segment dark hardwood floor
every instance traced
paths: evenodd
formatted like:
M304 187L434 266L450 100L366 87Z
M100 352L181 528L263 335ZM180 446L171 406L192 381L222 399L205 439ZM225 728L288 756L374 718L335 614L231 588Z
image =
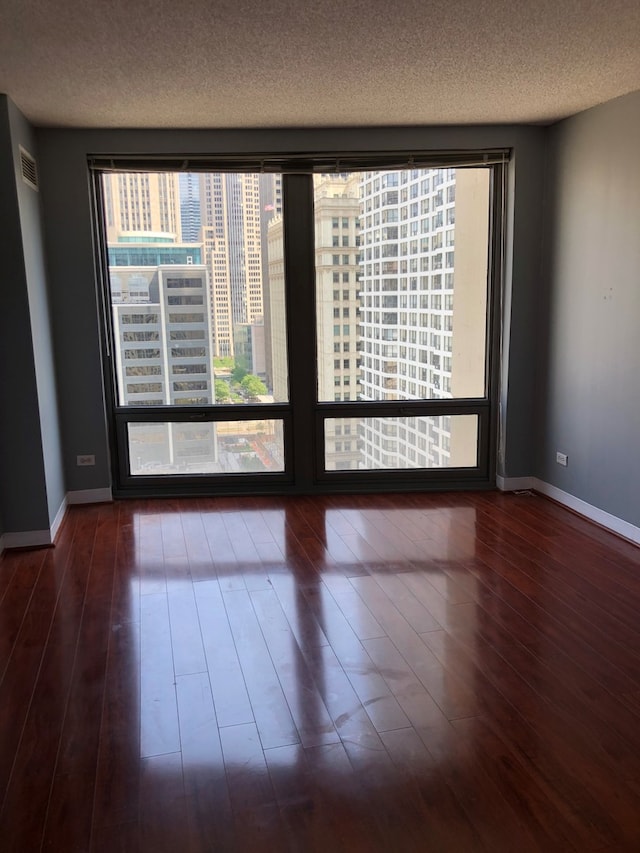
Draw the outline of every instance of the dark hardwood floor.
M460 494L132 501L70 509L54 549L6 553L0 561L0 846L3 853L75 853L249 851L518 853L566 851L640 851L640 550L536 495Z

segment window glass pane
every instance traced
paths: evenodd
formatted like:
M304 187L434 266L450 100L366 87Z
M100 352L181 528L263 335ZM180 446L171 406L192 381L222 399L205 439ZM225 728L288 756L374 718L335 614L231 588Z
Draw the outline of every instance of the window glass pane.
M314 179L318 385L318 401L333 401L336 370L333 363L334 344L347 345L359 356L338 372L343 385L345 376L357 391L351 398L367 401L485 397L485 368L490 168L468 169L426 169L317 175ZM331 252L336 217L348 231L350 254L339 256ZM350 266L349 287L337 298L333 282L346 263ZM357 321L340 327L333 323L339 307L343 316Z
M325 419L325 469L331 471L399 469L423 469L458 467L477 467L478 415L453 415L448 416L389 417L329 418Z
M281 175L214 173L107 173L102 177L111 301L115 343L115 370L119 405L200 405L288 401L282 222Z
M130 467L130 474L137 476L187 475L206 474L245 474L255 472L284 472L283 424L281 420L241 421L195 423L187 422L131 423L127 424Z

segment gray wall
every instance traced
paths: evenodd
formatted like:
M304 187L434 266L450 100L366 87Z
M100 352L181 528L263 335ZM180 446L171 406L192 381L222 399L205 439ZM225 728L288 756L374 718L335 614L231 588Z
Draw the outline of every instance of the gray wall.
M640 92L614 100L564 121L550 129L545 232L546 279L549 284L542 309L539 373L539 445L536 476L572 495L633 524L640 524L640 133ZM567 469L555 463L556 450L569 454Z
M0 399L2 403L2 415L0 419L0 514L3 524L3 534L48 529L50 520L47 502L45 467L29 299L27 270L25 266L24 240L40 241L39 221L20 210L15 159L20 141L28 148L28 140L23 138L14 123L13 106L5 96L0 96L0 232L3 238L3 256L0 268Z
M536 327L529 322L537 304L544 145L544 129L516 127L458 128L453 127L299 131L92 131L42 129L38 133L47 254L50 276L66 481L68 490L108 487L110 482L98 323L87 160L89 154L151 154L228 153L278 151L456 149L511 146L516 151L510 177L513 194L508 227L512 249L508 273L507 330L511 337L503 351L509 371L508 396L503 401L504 452L499 471L509 476L531 475L534 464L535 450L530 425L533 419ZM96 468L76 468L75 459L78 453L95 453Z
M43 242L40 194L32 189L21 177L19 144L38 161L38 154L35 137L32 128L13 103L9 101L9 121L11 133L16 187L31 330L31 343L33 351L38 409L40 421L40 434L45 475L48 516L49 522L53 522L65 496L56 383L46 267Z
M504 328L502 338L500 404L501 410L497 474L506 478L531 477L535 464L537 435L531 424L535 423L536 403L536 368L539 351L539 318L543 268L541 248L542 208L545 168L545 130L539 127L537 134L527 138L525 142L515 146L508 178L506 219L508 224L504 252L504 286L502 314Z

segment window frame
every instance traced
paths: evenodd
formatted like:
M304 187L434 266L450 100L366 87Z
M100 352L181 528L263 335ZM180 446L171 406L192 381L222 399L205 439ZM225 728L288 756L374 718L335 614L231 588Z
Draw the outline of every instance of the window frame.
M492 488L495 483L499 385L498 366L502 277L506 167L510 152L502 149L490 152L421 152L414 161L425 168L443 168L443 163L458 167L487 165L493 170L490 185L489 261L485 346L486 394L481 398L462 400L380 401L365 404L359 401L319 402L315 399L317 372L315 345L315 262L312 173L325 171L329 161L338 164L344 171L406 167L405 154L377 152L352 155L270 155L241 157L88 157L91 181L105 389L114 496L216 494L333 492L361 490L378 491L442 488ZM242 405L119 407L115 385L113 324L108 299L108 269L101 174L105 171L253 171L257 168L283 174L284 255L290 395L287 404ZM126 434L128 422L152 421L191 422L250 420L278 419L283 422L285 471L224 475L142 476L129 474ZM324 464L325 423L328 418L449 415L461 413L478 415L478 465L473 469L406 469L327 471ZM304 387L310 375L296 369L305 353L314 365L314 387ZM304 435L311 435L314 452L309 454ZM307 288L292 286L298 278L308 282ZM292 316L303 317L303 322L290 323Z

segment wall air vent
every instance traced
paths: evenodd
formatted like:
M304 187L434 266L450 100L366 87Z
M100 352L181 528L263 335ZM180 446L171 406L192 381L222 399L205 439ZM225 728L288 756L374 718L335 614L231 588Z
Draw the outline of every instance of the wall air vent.
M39 189L38 184L38 178L36 162L32 155L27 152L22 146L19 146L21 165L21 172L23 180L36 191Z

